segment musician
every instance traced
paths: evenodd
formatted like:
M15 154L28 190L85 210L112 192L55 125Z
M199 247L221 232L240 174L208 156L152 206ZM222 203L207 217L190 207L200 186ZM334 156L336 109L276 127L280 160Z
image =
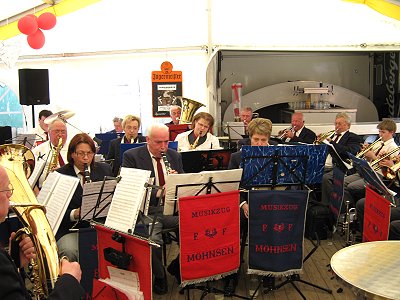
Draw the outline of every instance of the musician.
M1 276L0 287L0 299L7 300L14 300L31 299L27 291L23 280L19 273L18 268L26 267L30 259L35 259L36 255L36 251L30 237L24 237L19 244L19 265L16 265L6 250L1 245L0 250L0 272ZM66 260L61 260L60 276L57 281L54 289L47 299L52 300L58 299L63 300L72 300L79 299L84 296L84 290L79 284L81 277L81 270L78 262L69 262ZM4 167L0 166L0 196L0 223L4 222L9 210L9 202L13 192L13 188L10 182L6 171Z
M39 179L37 185L40 189L47 175L47 170L51 167L51 171L64 165L67 161L67 149L66 145L67 137L67 128L65 123L61 119L57 119L49 124L49 140L32 149L32 151L35 156L36 160L40 159L45 161L45 165L42 173ZM56 150L61 138L61 147L58 156ZM51 166L50 165L54 157L56 155L56 161L54 166ZM35 191L38 192L38 190Z
M208 131L211 129L214 124L214 119L212 115L206 112L200 112L195 115L192 122L192 126L193 130L188 131L181 133L176 136L175 141L178 141L178 147L179 151L197 150L220 149L219 139Z
M123 127L122 125L123 119L118 117L114 117L113 119L113 123L114 129L110 131L106 132L109 133L123 133Z
M171 105L170 108L170 116L172 120L169 122L165 124L167 125L178 125L180 120L181 114L181 107L177 105Z
M78 261L78 236L77 232L70 233L70 229L79 221L80 215L80 209L82 202L83 185L86 180L84 174L84 166L86 163L91 181L102 181L105 176L112 176L111 166L109 164L101 162L94 162L94 157L96 149L95 144L91 137L85 133L81 133L74 136L69 143L67 158L68 163L55 171L62 174L80 178L80 181L70 202L56 234L56 238L60 256L67 256L70 261ZM88 222L81 222L76 228L89 227Z
M155 185L164 186L165 182L165 178L168 174L175 173L183 173L183 167L181 155L174 150L168 149L169 129L167 125L154 123L148 129L148 134L146 138L147 145L127 150L123 156L122 167L136 168L151 171L151 177L155 177ZM162 215L163 210L163 206L158 206L160 199L161 190L152 192L149 210L149 215L159 214L162 228L155 227L153 233L153 240L162 245L163 241L159 230L164 229L178 228L179 224L179 220L177 216L170 216ZM156 294L165 294L168 290L166 275L162 262L162 257L161 248L153 249L153 271L155 278L153 289ZM161 153L165 153L171 168L168 173L165 163L162 157ZM162 165L160 166L157 161Z
M269 139L271 134L272 128L272 123L269 119L261 118L255 118L249 122L248 127L249 137L250 141L249 145L254 146L269 146ZM241 206L240 220L241 236L243 236L244 231L247 231L248 225L249 209L246 196L241 195L241 199L240 208ZM226 277L225 278L224 294L229 295L234 294L238 280L238 274L236 273ZM239 151L232 154L231 155L228 167L228 169L237 169L241 167L242 153Z
M388 153L397 148L397 145L394 140L393 137L396 131L396 124L392 119L387 119L380 122L377 126L382 143L378 143L372 148L364 154L364 157L367 161L371 162ZM357 201L365 196L365 183L362 177L358 174L354 174L352 175L346 176L343 185L344 185L343 204L347 201L354 206ZM325 178L329 174L325 174L323 178L322 194L323 198L322 198L325 203L329 203L329 195L333 189L332 178ZM391 158L393 157L399 152L397 151L388 157ZM381 164L389 164L389 162L383 160ZM382 176L382 171L377 172Z
M261 131L265 133L267 130L267 126L269 132L272 132L272 122L268 119L261 118L257 118L252 120L258 120L257 123L257 125L259 121L265 128L261 129L263 130ZM239 151L242 147L243 146L247 145L251 145L251 139L249 136L248 138L244 138L238 141L238 145L237 147ZM277 145L278 143L278 142L274 140L269 140L270 136L268 139L268 144L271 145Z
M139 117L132 115L127 115L122 122L122 126L125 133L123 137L119 137L110 141L109 152L108 150L107 159L114 159L113 166L113 175L118 176L121 163L120 150L120 145L122 144L141 143L146 142L146 138L143 136L137 134L141 125L141 121Z
M245 129L245 135L248 135L248 125L251 120L252 120L253 112L252 108L250 107L242 107L239 113L240 121L244 123Z
M303 114L300 112L296 112L292 114L291 121L291 129L286 129L282 131L279 131L278 135L281 135L281 139L286 142L297 142L311 144L315 141L316 135L313 131L305 127L305 122Z
M36 144L38 145L44 141L46 141L49 139L48 136L48 127L49 125L44 122L45 119L51 115L53 113L49 110L41 110L39 113L38 119L39 123L39 126L32 129L29 133L36 134Z

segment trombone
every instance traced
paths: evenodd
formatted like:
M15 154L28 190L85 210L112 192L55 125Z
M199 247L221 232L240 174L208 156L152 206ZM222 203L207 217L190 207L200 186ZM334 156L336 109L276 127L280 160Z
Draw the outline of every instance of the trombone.
M374 146L378 143L383 143L382 138L383 137L379 137L379 139L378 139L372 143L368 145L365 149L356 154L355 158L363 158L366 153L374 148Z

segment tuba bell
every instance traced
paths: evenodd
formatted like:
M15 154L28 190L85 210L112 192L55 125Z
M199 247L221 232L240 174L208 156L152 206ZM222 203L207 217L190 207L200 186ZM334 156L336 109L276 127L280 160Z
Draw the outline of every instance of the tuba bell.
M205 105L201 103L191 99L186 98L179 96L180 97L176 97L181 101L181 106L182 110L181 111L181 115L179 123L182 124L191 124L194 116L196 112L200 107L205 106Z
M59 264L56 241L52 230L45 214L45 207L39 204L28 182L27 177L29 177L34 167L34 155L29 149L21 145L6 144L0 146L0 164L5 168L11 183L14 187L14 191L10 199L10 207L15 213L24 227L16 232L16 238L17 242L24 233L30 237L34 245L36 252L36 259L30 261L30 278L32 282L32 293L35 299L40 299L47 298L54 286L59 274Z

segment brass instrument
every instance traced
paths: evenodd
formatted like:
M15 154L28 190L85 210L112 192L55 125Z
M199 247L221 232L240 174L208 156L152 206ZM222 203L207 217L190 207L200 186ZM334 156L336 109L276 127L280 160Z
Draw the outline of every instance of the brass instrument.
M333 130L329 131L325 133L320 134L319 137L317 137L313 144L315 145L319 145L323 143L326 139L330 138L334 137L333 136L336 132L336 130Z
M285 135L287 131L294 131L295 127L296 126L293 126L289 128L283 130L282 134L276 137L278 139L283 139L283 138Z
M53 150L51 159L49 164L45 175L45 180L49 174L50 173L51 173L53 169L57 167L58 163L58 156L61 150L62 146L62 142L63 142L62 138L59 138L58 144L56 148L54 149ZM51 141L50 144L51 146Z
M378 139L369 145L363 150L356 154L356 157L359 158L363 158L363 157L368 151L372 150L377 143L384 143L381 141L382 139L380 136L379 139Z
M194 116L196 112L200 107L205 106L205 105L201 103L194 100L182 97L179 96L178 99L180 99L182 107L180 120L179 121L180 124L191 124Z
M198 145L201 134L201 132L197 137L195 141L194 140L193 144L190 144L190 149L194 150L197 146Z
M162 152L161 155L162 158L166 169L167 174L171 174L170 173L172 170L171 166L166 155L166 153Z
M381 157L371 162L371 167L376 171L377 171L382 167L379 164L382 160L390 158L392 155L400 150L400 146L397 147L393 149L392 150Z
M400 162L398 162L389 168L384 168L386 169L381 171L383 171L384 178L385 177L388 179L392 180L396 178L396 175L400 168Z
M34 157L32 152L27 148L21 145L0 145L0 164L5 168L11 183L15 189L10 199L12 203L10 207L15 213L24 227L16 232L16 240L21 239L23 234L29 235L34 245L36 252L36 259L30 261L30 267L31 273L29 277L33 283L32 292L36 299L40 299L47 298L50 292L54 287L60 270L55 237L47 219L45 213L45 208L39 204L28 182L27 177L29 177L34 166Z

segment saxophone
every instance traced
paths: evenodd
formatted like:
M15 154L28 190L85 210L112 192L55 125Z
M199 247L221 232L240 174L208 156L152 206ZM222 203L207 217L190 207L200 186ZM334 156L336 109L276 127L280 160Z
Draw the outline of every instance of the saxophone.
M17 231L15 238L16 243L26 234L30 237L34 245L36 252L36 258L30 261L30 275L29 277L32 282L32 293L35 299L40 299L47 298L52 289L53 289L60 271L56 241L52 230L45 214L45 208L39 204L29 184L27 178L34 167L34 155L29 149L21 145L0 145L0 164L5 168L14 190L10 203L10 207L15 213L22 224L23 228Z
M194 144L190 144L190 149L194 150L197 146L198 145L201 134L201 132L200 132L196 139L193 143Z
M62 146L62 142L63 142L62 138L59 138L57 147L53 150L51 159L46 172L45 179L46 179L49 174L50 173L57 167L58 163L58 156L61 150ZM50 143L51 145L51 142Z

